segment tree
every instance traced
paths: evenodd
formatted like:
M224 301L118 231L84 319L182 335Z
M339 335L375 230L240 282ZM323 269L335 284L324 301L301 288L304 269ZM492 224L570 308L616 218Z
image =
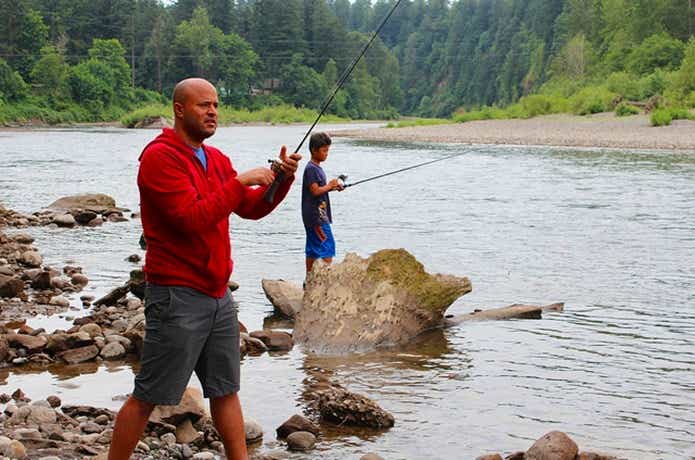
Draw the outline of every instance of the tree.
M297 107L306 107L319 109L324 98L327 92L327 85L325 79L313 69L302 64L303 56L299 54L295 54L292 58L291 62L282 67L281 72L283 76L281 88L281 94L286 101Z
M4 100L9 101L15 101L23 98L28 95L28 87L19 73L13 70L4 59L0 58L0 101Z
M40 56L40 50L47 43L48 33L48 28L44 23L40 13L33 9L29 9L25 0L21 0L17 2L0 2L0 15L2 23L0 30L0 55L6 58L8 64L25 78L28 78L31 69Z
M685 44L679 40L673 38L666 33L659 33L651 36L646 39L636 48L632 52L627 59L627 65L628 69L637 74L642 75L648 74L659 68L666 70L674 70L680 65L684 52Z
M53 105L56 101L65 99L69 89L67 86L67 79L69 72L69 67L66 63L63 55L53 46L47 46L41 49L41 57L35 64L31 72L31 80L38 88L39 93L46 96Z

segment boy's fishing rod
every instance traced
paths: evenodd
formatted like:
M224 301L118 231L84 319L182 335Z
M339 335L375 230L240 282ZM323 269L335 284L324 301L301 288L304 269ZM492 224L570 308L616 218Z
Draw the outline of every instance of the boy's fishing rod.
M468 152L462 152L455 154L451 155L441 158L421 163L403 168L393 171L382 174L357 181L349 184L343 184L343 188L346 188L388 176L405 171L417 168L434 163L463 155ZM344 183L347 178L347 175L340 175L339 177Z
M339 78L332 92L324 102L318 115L293 153L298 153L304 143L311 133L334 98L354 69L378 35L383 27L399 5L402 0L397 0L386 16L382 20L370 39L364 46L359 54L343 72ZM271 169L276 173L276 177L265 193L264 198L266 202L271 203L274 201L274 196L280 183L284 180L284 172L280 169L281 163L276 160L268 160L271 164Z

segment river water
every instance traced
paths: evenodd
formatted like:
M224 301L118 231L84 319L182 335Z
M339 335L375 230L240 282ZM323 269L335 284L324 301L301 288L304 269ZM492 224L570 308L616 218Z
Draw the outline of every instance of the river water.
M516 303L566 302L566 312L546 314L543 319L474 323L436 332L398 349L338 358L308 356L297 348L288 353L246 357L242 364L242 399L246 415L265 427L264 449L280 447L273 430L294 413L301 413L303 384L309 368L321 367L349 389L368 395L395 415L396 425L385 433L336 429L322 437L315 452L290 457L308 459L355 459L372 450L387 459L468 459L490 451L506 453L526 449L541 435L554 429L568 433L582 448L610 452L629 459L695 459L695 154L565 149L531 147L426 145L370 143L336 138L324 168L329 176L348 174L349 182L462 151L463 156L368 183L331 195L339 260L349 251L365 256L381 248L407 248L429 271L469 276L474 289L448 309L455 314ZM137 210L138 196L135 181L139 151L157 132L113 129L0 131L0 202L21 212L33 212L62 196L90 192L108 193L122 206ZM240 318L251 330L260 328L272 309L259 284L262 278L282 278L299 282L303 279L303 231L300 214L300 188L295 185L283 206L259 223L231 218ZM86 291L98 296L124 281L134 266L123 259L138 251L139 220L91 229L29 228L48 265L78 263L92 280ZM112 397L131 392L134 367L120 362L43 370L19 369L0 373L0 393L20 387L34 400L56 393L66 402L118 408L122 402ZM224 149L239 170L255 167L276 156L280 143L294 149L306 126L221 128L210 143ZM29 324L53 330L68 323L63 317L36 318Z

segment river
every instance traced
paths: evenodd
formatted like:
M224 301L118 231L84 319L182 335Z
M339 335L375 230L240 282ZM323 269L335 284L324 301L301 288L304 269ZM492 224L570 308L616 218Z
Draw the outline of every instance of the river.
M565 313L547 313L543 319L472 323L430 334L408 347L344 357L307 356L299 347L288 353L246 357L242 364L242 400L246 414L265 428L264 449L280 447L273 432L289 416L302 411L301 395L307 368L325 368L346 388L368 395L396 417L395 427L382 433L338 429L325 434L314 452L289 457L307 459L348 459L372 451L390 460L473 458L484 453L522 451L551 429L565 431L584 449L610 452L629 459L695 459L695 155L680 153L494 146L373 143L336 138L324 168L329 176L347 173L349 182L463 151L465 155L360 185L331 195L339 260L349 251L365 256L381 248L406 248L423 263L428 271L471 277L474 290L451 306L448 313L457 314L519 302L542 304L565 301ZM155 131L110 129L0 131L0 202L16 211L33 212L66 195L99 191L114 196L118 205L137 210L137 156ZM252 330L261 328L272 308L261 290L261 278L281 278L301 282L304 268L299 179L280 209L260 222L232 218L231 233L241 320ZM134 265L123 259L139 251L140 222L132 221L74 230L29 228L47 264L61 267L69 262L81 265L91 281L85 292L99 296L123 282ZM81 403L118 409L122 402L112 397L130 392L135 368L124 362L37 371L22 368L0 371L0 393L20 387L35 400L55 393L67 404ZM239 171L261 165L276 155L282 142L294 149L307 126L222 127L210 141L228 154ZM36 318L29 323L52 330L69 323L64 317L85 314L79 307L59 317Z

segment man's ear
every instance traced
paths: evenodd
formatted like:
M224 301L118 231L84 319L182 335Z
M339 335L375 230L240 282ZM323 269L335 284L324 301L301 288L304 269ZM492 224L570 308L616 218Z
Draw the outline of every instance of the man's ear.
M175 118L182 118L184 109L183 104L178 102L174 102L173 104L174 114Z

